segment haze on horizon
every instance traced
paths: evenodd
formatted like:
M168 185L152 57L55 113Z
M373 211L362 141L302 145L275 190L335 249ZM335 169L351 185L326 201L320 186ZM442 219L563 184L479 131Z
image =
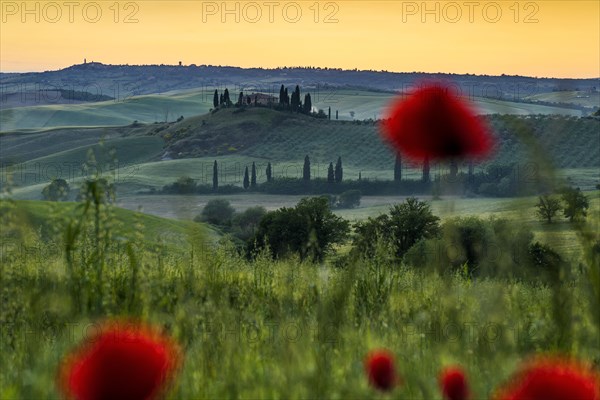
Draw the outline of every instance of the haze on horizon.
M567 2L553 1L522 2L516 1L431 2L389 1L301 1L213 2L209 1L67 2L1 2L0 72L30 72L61 69L87 60L113 64L202 64L273 68L285 66L307 66L401 72L458 73L569 78L600 78L600 3L592 0Z

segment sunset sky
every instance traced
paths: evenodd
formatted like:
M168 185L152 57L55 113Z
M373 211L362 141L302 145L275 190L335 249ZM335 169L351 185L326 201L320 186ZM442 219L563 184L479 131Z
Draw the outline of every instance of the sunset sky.
M132 2L97 1L49 2L32 2L1 1L0 68L2 72L53 70L84 62L84 58L109 64L206 64L248 67L311 66L403 71L411 71L567 77L600 77L600 6L598 1L496 1L421 2L391 1L259 1L255 2L145 1Z

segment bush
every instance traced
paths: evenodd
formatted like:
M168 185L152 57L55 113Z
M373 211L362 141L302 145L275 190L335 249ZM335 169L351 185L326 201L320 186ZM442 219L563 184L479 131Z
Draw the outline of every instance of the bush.
M404 203L395 205L390 210L389 215L382 215L374 219L370 218L366 221L355 225L356 235L353 242L354 252L369 257L373 256L378 239L383 238L391 243L396 257L401 258L409 248L423 238L432 238L436 236L439 230L439 218L433 215L428 204L415 198L408 198Z
M235 209L231 206L229 201L222 199L214 199L209 201L203 209L201 215L195 218L195 221L200 221L207 222L214 225L225 226L231 225L231 221L235 211Z
M283 208L265 214L261 220L256 234L247 244L248 256L262 249L268 248L274 258L280 258L290 254L298 254L302 260L307 259L313 262L322 261L325 256L331 249L333 245L343 243L349 232L349 223L331 212L328 197L303 198L294 208Z
M70 192L70 187L67 181L63 179L53 179L50 184L45 187L42 191L42 195L44 200L51 201L62 201L67 200Z
M338 203L338 208L347 208L349 209L357 207L360 205L361 197L361 192L358 190L351 190L344 192L339 196Z
M422 240L410 249L403 258L407 264L419 268L431 268L441 272L453 272L460 270L471 276L524 276L530 273L528 269L531 265L530 246L533 236L530 230L521 226L510 223L506 220L490 218L489 220L483 220L477 217L452 218L442 225L440 237Z
M260 221L267 212L265 208L261 206L257 206L249 208L243 212L238 214L233 217L232 224L235 229L234 236L244 241L248 240L256 234Z

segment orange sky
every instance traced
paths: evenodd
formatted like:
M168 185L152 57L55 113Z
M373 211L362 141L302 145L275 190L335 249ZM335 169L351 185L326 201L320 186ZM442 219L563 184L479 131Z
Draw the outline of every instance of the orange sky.
M2 72L58 69L87 60L113 64L201 64L274 67L281 66L320 66L397 71L412 71L568 77L600 77L600 1L485 1L427 2L395 1L281 1L269 0L252 2L170 1L73 1L71 6L61 0L54 2L33 2L1 1L0 68Z

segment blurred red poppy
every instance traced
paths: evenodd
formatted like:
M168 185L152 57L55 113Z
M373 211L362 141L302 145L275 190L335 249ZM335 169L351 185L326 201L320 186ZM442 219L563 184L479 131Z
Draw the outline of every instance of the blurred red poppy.
M461 158L483 158L490 154L493 144L493 138L488 127L472 110L471 106L464 100L450 93L450 89L438 84L432 84L418 89L406 98L397 100L392 104L382 125L382 132L384 139L390 143L396 150L415 162L442 160Z
M578 362L566 359L545 357L537 359L526 364L521 370L517 372L506 386L499 390L495 398L497 400L518 400L522 399L531 400L600 400L600 378L597 372Z
M373 387L383 391L388 391L393 389L400 381L396 373L393 355L385 350L377 350L368 354L365 361L365 369L368 376L369 382Z
M139 324L125 323L127 324L111 323L106 325L99 326L100 332L72 354L62 366L60 373L60 388L68 398L80 400L125 399L131 400L154 399L161 395L171 379L180 359L178 348L172 341L155 330Z
M445 400L465 400L469 398L469 389L465 373L460 367L448 367L443 370L440 375L440 386Z

